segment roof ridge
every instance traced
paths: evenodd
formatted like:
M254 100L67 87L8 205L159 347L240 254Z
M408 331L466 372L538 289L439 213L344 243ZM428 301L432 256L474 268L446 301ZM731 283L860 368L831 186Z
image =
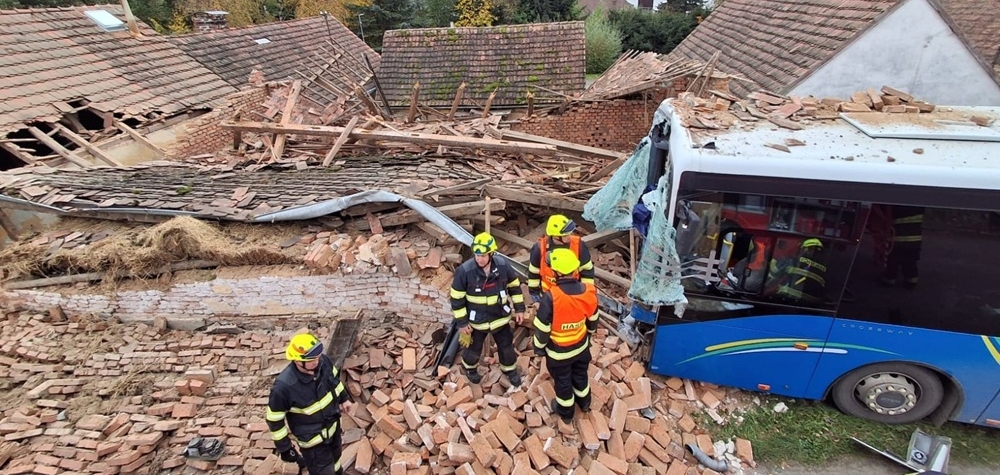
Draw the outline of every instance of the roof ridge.
M386 33L399 34L405 35L409 32L413 32L439 30L475 30L479 31L490 30L498 30L502 29L519 31L531 29L533 27L538 27L548 29L554 29L554 27L578 24L582 26L586 23L583 21L563 21L561 22L544 22L520 24L485 26L477 27L473 26L451 27L438 27L412 28L392 30L385 31Z
M8 15L28 13L63 12L77 10L82 11L85 9L96 7L114 7L121 8L120 4L107 3L109 4L80 5L70 6L44 7L35 7L6 9L0 9L0 15Z

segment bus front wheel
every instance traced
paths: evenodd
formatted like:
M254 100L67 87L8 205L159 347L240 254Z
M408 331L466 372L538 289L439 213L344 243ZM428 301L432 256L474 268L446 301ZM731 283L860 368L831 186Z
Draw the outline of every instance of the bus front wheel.
M917 421L931 414L942 402L944 394L943 385L938 375L928 369L904 363L879 363L853 370L841 378L835 385L832 392L833 401L840 410L853 416L890 424L903 424Z

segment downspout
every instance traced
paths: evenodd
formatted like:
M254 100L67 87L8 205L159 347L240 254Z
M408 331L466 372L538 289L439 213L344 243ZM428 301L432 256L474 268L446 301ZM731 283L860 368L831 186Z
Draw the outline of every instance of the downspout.
M728 465L727 461L713 459L700 449L696 444L689 443L685 446L691 454L697 459L697 461L706 467L719 473L726 473L728 470Z
M134 16L131 10L129 5L128 0L121 0L121 4L124 14L128 28L133 37L137 37L137 38L141 36Z

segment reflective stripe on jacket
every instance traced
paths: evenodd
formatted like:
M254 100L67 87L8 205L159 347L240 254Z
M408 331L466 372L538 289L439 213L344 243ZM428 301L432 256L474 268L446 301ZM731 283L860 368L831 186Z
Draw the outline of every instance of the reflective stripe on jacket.
M587 350L589 343L588 334L596 331L598 320L598 301L596 287L592 284L585 284L570 277L561 279L541 297L539 308L534 323L535 331L533 343L536 348L545 348L548 356L553 359L560 360L570 359Z
M922 241L922 224L924 215L922 208L905 206L893 206L891 212L893 220L892 222L894 234L893 239L894 243L907 242L918 242Z
M562 248L569 248L579 259L581 263L579 273L579 279L584 283L594 284L595 280L595 268L590 255L589 249L579 236L571 236L569 246L557 244L549 237L543 237L533 246L530 253L528 274L529 272L528 289L534 294L547 290L552 286L556 279L555 275L546 262L545 256L551 249Z
M344 385L339 376L339 371L326 355L322 355L316 370L316 378L301 372L291 363L277 376L271 391L265 417L275 445L279 452L292 448L289 436L296 440L300 448L307 448L320 444L325 440L334 437L340 423L340 405L349 398Z
M469 325L479 331L493 331L509 323L512 311L520 313L525 311L524 298L522 294L520 281L516 272L508 262L501 257L494 255L491 262L490 272L487 276L472 258L455 270L450 296L454 319L459 328Z

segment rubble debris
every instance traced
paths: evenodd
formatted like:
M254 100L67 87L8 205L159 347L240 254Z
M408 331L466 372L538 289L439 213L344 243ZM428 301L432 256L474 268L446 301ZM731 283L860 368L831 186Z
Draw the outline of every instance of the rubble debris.
M293 330L211 335L89 318L50 321L49 315L7 305L0 320L0 377L11 383L0 391L5 410L0 415L0 463L8 473L80 471L126 473L156 469L156 473L290 473L298 467L277 461L263 415L272 379L283 365L280 350ZM429 474L433 466L468 474L557 473L667 473L705 473L682 447L688 443L713 445L705 432L695 426L681 426L677 414L687 421L702 403L676 391L685 383L675 378L647 377L628 346L601 328L594 337L592 374L593 412L578 415L573 427L550 416L547 402L555 392L539 358L529 357L530 331L518 329L519 365L525 369L525 385L512 389L497 367L495 352L488 353L482 364L491 366L480 385L470 386L457 367L442 371L434 367L433 328L401 325L388 318L374 318L343 365L347 387L357 403L344 420L344 468L366 473L407 469ZM213 461L184 458L184 450L198 437L226 444L225 454ZM749 445L738 442L722 456L732 465L752 463ZM701 384L699 400L707 390L723 401L729 398L724 389ZM655 414L653 421L639 415L638 408L649 405ZM316 334L327 335L329 320L322 320Z

